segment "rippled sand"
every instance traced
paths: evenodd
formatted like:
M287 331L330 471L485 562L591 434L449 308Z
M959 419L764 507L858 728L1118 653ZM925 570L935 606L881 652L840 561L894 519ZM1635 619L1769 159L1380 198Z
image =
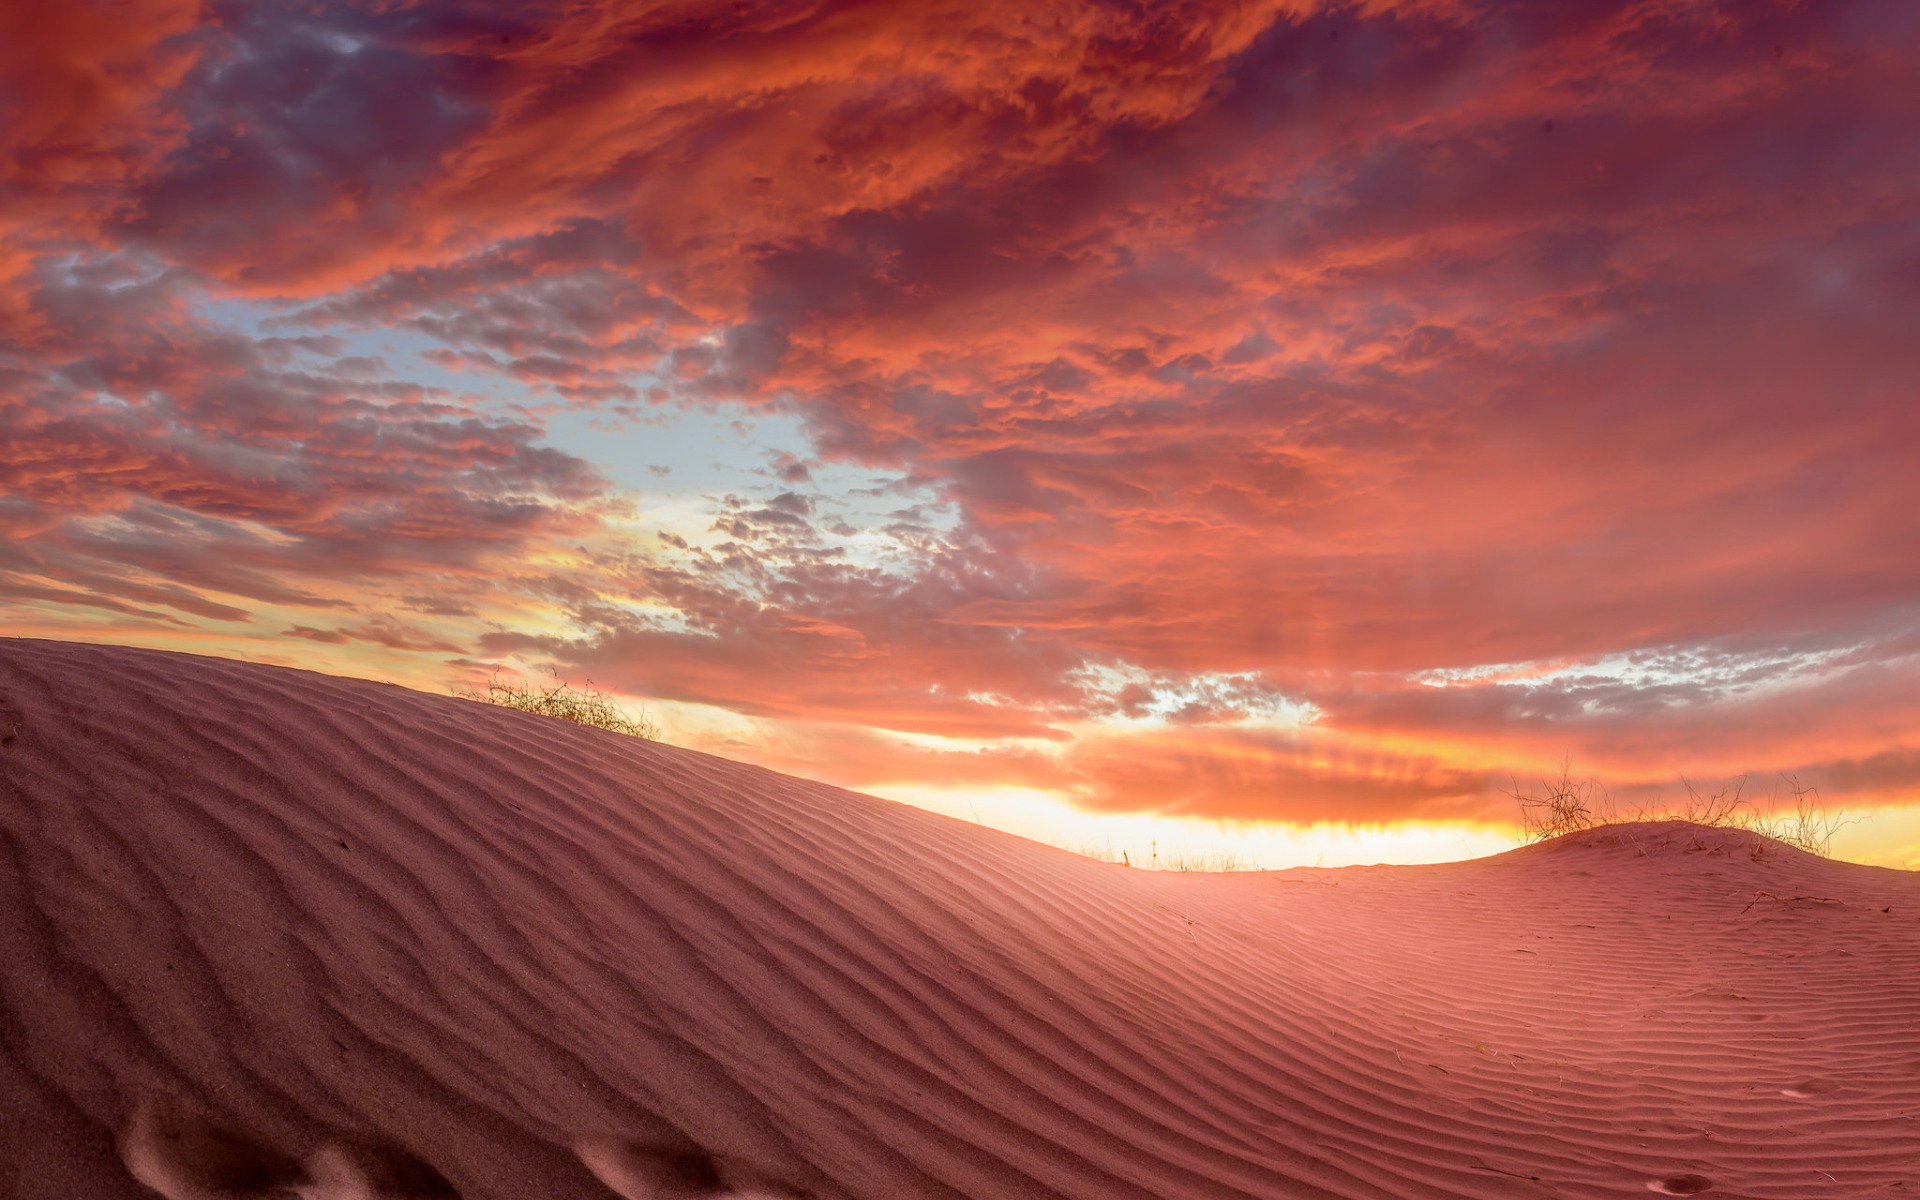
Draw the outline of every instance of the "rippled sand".
M1920 874L1823 861L1752 836L1676 823L1618 826L1471 863L1201 876L1130 871L917 810L696 753L391 686L155 651L0 638L0 1196L36 1200L249 1197L690 1198L1342 1197L1920 1196Z

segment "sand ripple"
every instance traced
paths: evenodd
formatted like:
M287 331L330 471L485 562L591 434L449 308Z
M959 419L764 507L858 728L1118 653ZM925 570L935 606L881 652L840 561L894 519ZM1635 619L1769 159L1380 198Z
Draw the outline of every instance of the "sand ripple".
M161 652L0 638L0 1197L357 1200L364 1197L839 1198L1601 1197L1652 1193L1762 1198L1920 1195L1920 877L1820 860L1744 835L1673 824L1616 827L1470 864L1201 876L1130 871L882 801L698 754L390 686Z

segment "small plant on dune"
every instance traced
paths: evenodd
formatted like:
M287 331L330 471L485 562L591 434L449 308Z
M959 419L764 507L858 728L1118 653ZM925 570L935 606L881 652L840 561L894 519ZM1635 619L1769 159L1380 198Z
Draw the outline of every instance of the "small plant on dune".
M583 687L577 687L554 676L554 685L545 687L504 679L497 670L484 687L458 687L455 693L466 698L649 740L658 739L658 727L644 713L637 719L618 706L608 693L593 686L591 680Z
M1782 773L1794 809L1779 815L1775 800L1769 795L1763 808L1744 795L1749 777L1743 776L1707 793L1686 778L1681 780L1687 798L1675 807L1641 810L1629 816L1620 816L1608 805L1605 814L1596 813L1590 802L1597 785L1591 780L1576 782L1571 776L1569 762L1565 759L1558 779L1542 782L1538 790L1522 791L1516 783L1505 791L1521 805L1521 828L1531 842L1602 826L1632 821L1679 820L1706 827L1745 830L1826 858L1831 856L1833 835L1852 821L1829 815L1814 788L1802 786L1794 775Z
M1159 853L1156 841L1152 844L1149 855L1142 860L1147 869L1186 872L1242 872L1260 869L1253 862L1230 850L1195 853ZM1105 845L1082 842L1077 850L1080 855L1097 861L1134 866L1130 854L1124 850L1116 851L1109 840Z
M1816 789L1801 785L1795 776L1782 772L1782 778L1794 803L1794 810L1789 814L1763 817L1753 828L1764 835L1823 857L1830 856L1833 836L1841 828L1854 822L1827 813Z
M1683 777L1681 782L1687 798L1671 815L1678 819L1711 827L1751 828L1758 815L1757 809L1743 795L1748 777L1743 776L1708 794L1702 794L1692 781Z
M1082 842L1075 852L1081 856L1101 862L1131 866L1131 861L1124 851L1115 851L1110 840L1103 845L1095 843Z
M1563 758L1562 770L1556 779L1539 781L1539 790L1522 791L1516 780L1510 778L1510 787L1505 792L1519 803L1521 811L1521 825L1529 840L1538 841L1591 828L1604 822L1592 812L1589 802L1596 785L1593 780L1575 781L1570 774L1570 759Z
M1744 776L1705 796L1689 781L1682 779L1688 798L1675 815L1696 824L1749 831L1823 857L1830 857L1832 838L1839 829L1853 822L1829 815L1814 788L1801 785L1793 774L1781 773L1794 804L1793 812L1779 815L1777 801L1769 795L1764 808L1743 796L1748 777Z
M1175 852L1160 856L1160 869L1187 872L1243 872L1257 869L1251 862L1232 851L1219 851L1215 852L1187 854Z

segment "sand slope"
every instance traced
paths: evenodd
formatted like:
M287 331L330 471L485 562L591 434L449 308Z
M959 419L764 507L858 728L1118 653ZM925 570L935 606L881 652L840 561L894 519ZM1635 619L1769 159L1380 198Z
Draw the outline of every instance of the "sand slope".
M1084 1198L1566 1196L1920 1197L1920 875L1823 861L1757 839L1677 824L1620 827L1472 863L1197 877L1126 870L904 807L689 752L390 686L152 651L0 638L0 1197L466 1197L473 1200L561 1197Z

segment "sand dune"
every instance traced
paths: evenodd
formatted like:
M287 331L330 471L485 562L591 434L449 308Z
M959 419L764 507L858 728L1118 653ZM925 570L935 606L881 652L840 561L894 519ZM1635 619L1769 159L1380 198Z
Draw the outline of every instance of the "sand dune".
M1671 824L1620 826L1466 864L1201 876L1130 871L905 807L686 751L392 686L152 651L0 638L0 1195L25 1198L694 1198L1335 1197L1920 1196L1920 875L1820 860L1749 835Z

